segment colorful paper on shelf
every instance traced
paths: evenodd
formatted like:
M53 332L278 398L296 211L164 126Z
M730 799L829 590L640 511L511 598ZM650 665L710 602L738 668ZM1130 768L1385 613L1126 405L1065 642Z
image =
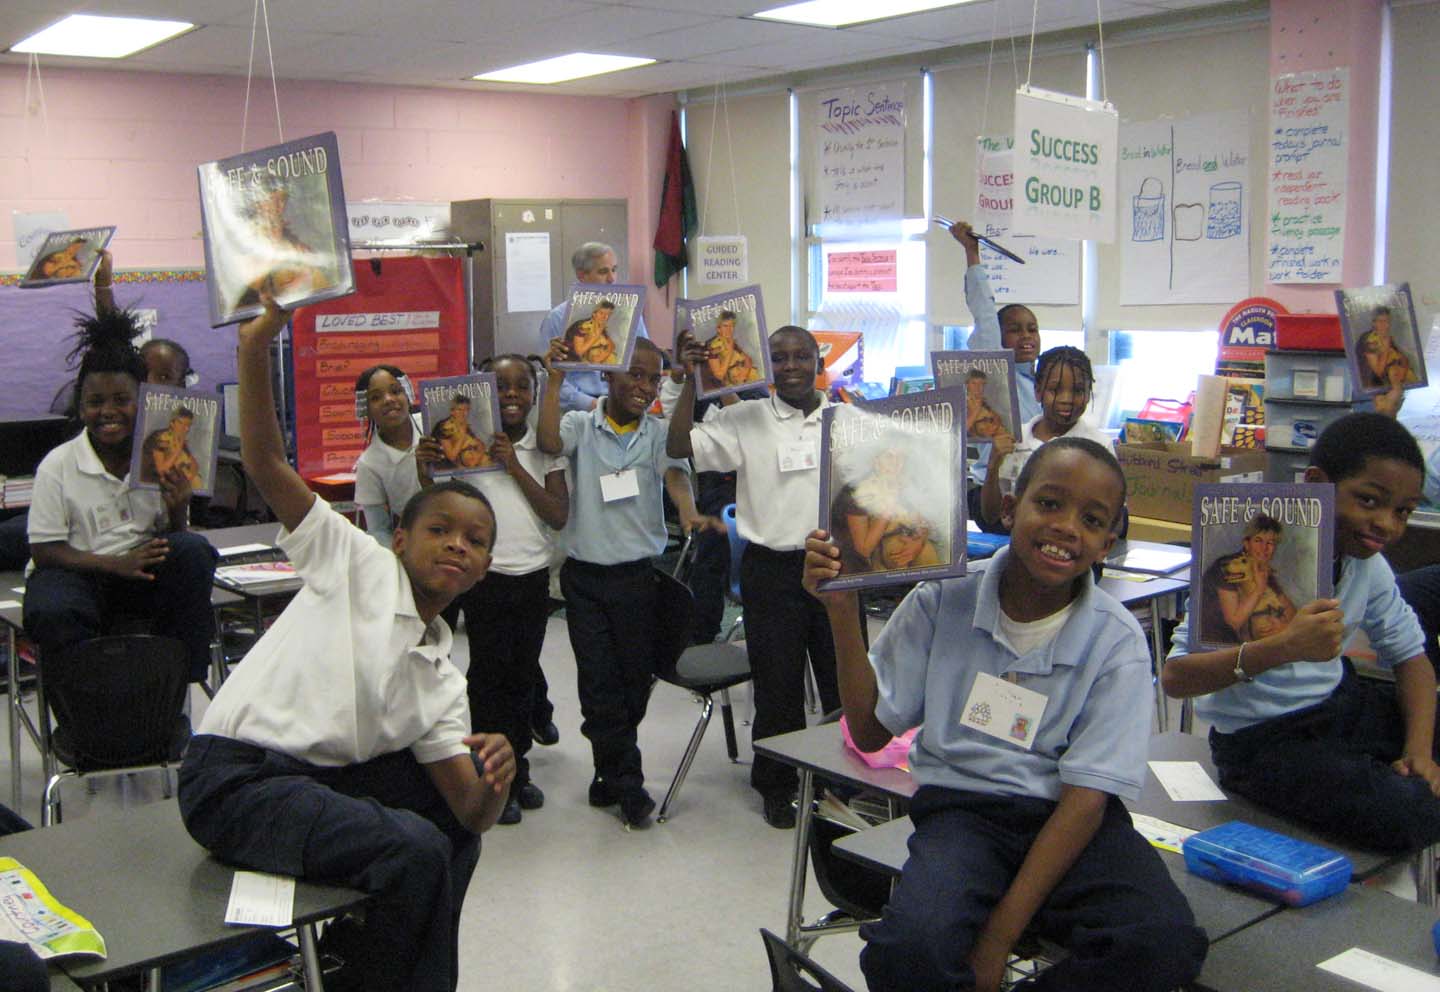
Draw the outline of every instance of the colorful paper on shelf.
M898 287L898 253L895 249L883 250L834 252L826 255L826 292L880 293L895 293Z
M0 939L26 944L43 960L70 954L87 954L104 958L107 952L104 939L88 920L56 899L34 873L13 858L0 857Z
M1272 80L1270 114L1269 225L1267 251L1267 282L1279 284L1340 283L1345 229L1348 137L1349 69L1341 68L1281 75Z
M1115 234L1118 133L1119 117L1113 106L1079 97L1022 86L1015 97L1015 188L1013 226L1018 233L1111 243Z

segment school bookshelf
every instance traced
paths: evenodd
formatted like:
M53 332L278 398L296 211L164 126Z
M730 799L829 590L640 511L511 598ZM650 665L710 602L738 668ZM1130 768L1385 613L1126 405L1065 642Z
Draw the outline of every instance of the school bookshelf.
M10 517L29 506L34 473L39 463L49 451L66 439L69 432L69 424L65 417L45 415L41 416L0 420L0 518Z

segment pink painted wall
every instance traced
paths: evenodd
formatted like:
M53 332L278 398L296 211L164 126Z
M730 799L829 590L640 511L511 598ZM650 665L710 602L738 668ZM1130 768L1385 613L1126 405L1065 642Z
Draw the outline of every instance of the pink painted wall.
M629 276L637 282L651 279L653 235L663 166L670 96L632 100L310 82L281 82L280 103L286 138L332 129L339 137L347 198L444 201L482 197L627 198L629 205ZM10 211L64 210L73 225L117 224L113 247L119 268L196 267L204 263L194 166L240 151L245 82L241 78L107 71L53 70L44 72L44 114L33 90L27 107L24 68L0 66L0 270L16 269ZM256 148L278 141L269 83L257 84L252 93L247 146ZM668 305L654 300L646 322L668 340Z
M1378 139L1379 65L1381 25L1385 0L1347 0L1343 4L1324 0L1270 0L1270 70L1272 75L1349 66L1349 146L1347 158L1346 211L1342 275L1344 287L1366 286L1373 283L1376 179L1376 144ZM1265 295L1275 298L1295 312L1334 312L1334 285L1267 285Z

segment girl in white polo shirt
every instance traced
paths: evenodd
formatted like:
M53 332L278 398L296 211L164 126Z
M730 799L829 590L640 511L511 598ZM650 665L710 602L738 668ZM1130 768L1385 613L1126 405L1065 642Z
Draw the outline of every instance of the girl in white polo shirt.
M409 379L400 368L390 365L377 365L363 371L355 382L357 413L368 425L370 441L356 464L355 500L363 511L366 530L383 545L390 545L394 522L408 501L423 486L416 465L415 450L421 434L412 412L413 395Z

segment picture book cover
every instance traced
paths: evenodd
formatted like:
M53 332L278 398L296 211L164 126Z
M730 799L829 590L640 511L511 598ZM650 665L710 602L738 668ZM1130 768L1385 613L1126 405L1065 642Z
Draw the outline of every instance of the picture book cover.
M19 288L38 288L69 283L90 282L101 259L101 253L108 245L116 229L113 225L94 228L57 231L49 233L37 252L27 272L19 284Z
M1261 428L1264 424L1264 380L1229 378L1227 382L1225 404L1221 428L1220 443L1222 447L1258 449L1262 446Z
M890 585L963 575L966 567L965 468L965 391L954 387L853 405L828 406L823 413L821 450L820 527L829 532L841 551L841 574L824 585L827 590Z
M1346 349L1352 368L1352 377L1358 394L1370 396L1386 392L1396 384L1408 390L1425 387L1428 383L1422 345L1409 284L1402 283L1334 291Z
M432 466L432 476L437 479L501 469L501 465L492 458L490 452L494 437L501 428L495 373L484 372L468 375L430 379L421 383L421 401L424 434L438 441L443 454L442 460Z
M208 496L213 494L218 456L218 445L221 423L221 394L145 383L139 388L130 473L131 482L138 488L157 490L161 488L161 480L174 470L184 474L194 495Z
M1125 420L1123 431L1123 443L1164 443L1178 441L1184 425L1178 422L1154 420L1132 417Z
M261 312L260 291L266 287L285 310L354 292L348 224L336 135L329 132L203 164L198 169L211 324L216 327L254 317Z
M1306 603L1333 595L1334 486L1330 484L1221 483L1195 485L1192 526L1190 651L1208 650L1259 639L1283 631Z
M1020 418L1013 352L1009 350L985 351L932 351L931 366L937 388L962 387L966 396L966 437L972 442L983 442L1006 436L1019 440L1024 426Z
M687 301L688 323L693 339L706 348L707 360L700 366L696 392L699 399L711 398L761 385L769 385L773 379L761 289L757 284L715 295Z
M905 395L909 395L927 390L934 389L936 384L934 376L896 376L891 378L891 384L889 393L890 397Z
M634 350L637 329L644 302L646 288L642 285L611 284L607 285L575 282L569 288L563 338L568 350L567 360L554 363L557 369L610 371L628 369Z

